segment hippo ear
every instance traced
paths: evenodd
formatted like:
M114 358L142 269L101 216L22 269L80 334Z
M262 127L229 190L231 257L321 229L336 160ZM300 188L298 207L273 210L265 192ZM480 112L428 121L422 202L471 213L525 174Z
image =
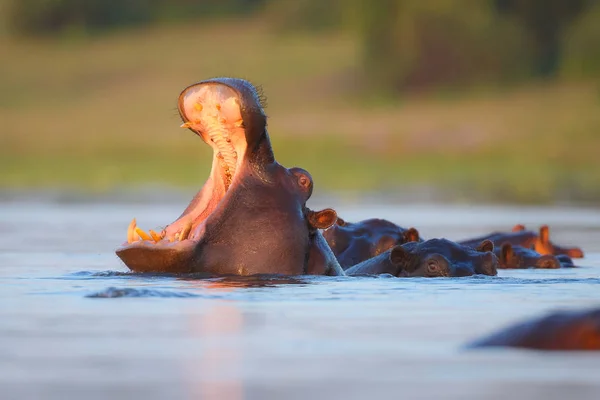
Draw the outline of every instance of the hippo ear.
M401 245L397 245L391 250L389 258L392 263L393 264L397 266L405 263L409 256L409 253Z
M318 229L326 229L330 227L336 223L337 217L336 212L332 209L328 208L320 211L309 211L307 216L310 224L313 228Z
M403 233L403 241L404 243L411 242L418 242L420 239L419 233L417 229L413 227L411 227Z
M494 250L494 246L493 242L487 239L483 241L476 247L476 249L477 251L482 252L493 252Z
M544 244L550 243L549 242L549 229L548 225L544 225L540 227L539 235L540 241Z
M347 224L346 221L339 217L337 217L336 225L337 224L339 226L345 226Z
M526 230L526 228L525 226L521 224L517 224L512 228L512 232L518 232Z
M512 245L507 242L502 245L501 252L501 260L506 263L507 262L514 256Z

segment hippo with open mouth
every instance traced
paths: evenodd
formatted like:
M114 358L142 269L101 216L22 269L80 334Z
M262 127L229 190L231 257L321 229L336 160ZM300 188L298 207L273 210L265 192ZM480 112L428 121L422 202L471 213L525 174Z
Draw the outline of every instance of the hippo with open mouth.
M286 168L276 162L266 128L267 120L259 95L254 87L245 80L230 78L215 78L186 87L179 96L178 109L183 122L182 128L188 128L202 138L213 150L212 170L208 179L179 218L158 233L154 231L145 232L138 227L134 218L129 227L126 242L115 251L128 268L136 272L203 273L223 275L281 274L286 275L344 275L342 270L319 230L327 228L335 223L337 216L334 210L311 211L305 206L313 191L313 180L308 172L300 168Z

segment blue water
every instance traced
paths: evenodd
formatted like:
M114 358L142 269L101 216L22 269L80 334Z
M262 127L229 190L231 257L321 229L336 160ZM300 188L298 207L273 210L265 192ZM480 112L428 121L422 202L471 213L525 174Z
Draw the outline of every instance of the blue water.
M501 271L498 277L415 279L387 277L333 278L328 277L211 279L130 274L114 254L114 248L124 240L128 222L135 216L142 228L155 228L177 217L186 204L80 203L30 202L2 203L0 211L0 399L118 399L255 399L358 398L531 399L600 399L600 353L547 353L514 349L468 350L463 347L470 341L531 316L538 316L555 309L580 309L600 305L600 210L561 208L526 208L372 204L364 205L343 204L336 210L346 221L379 216L407 226L416 226L424 237L466 238L523 222L532 228L548 222L552 237L557 243L581 245L587 255L578 269ZM311 204L314 208L331 206L324 201Z

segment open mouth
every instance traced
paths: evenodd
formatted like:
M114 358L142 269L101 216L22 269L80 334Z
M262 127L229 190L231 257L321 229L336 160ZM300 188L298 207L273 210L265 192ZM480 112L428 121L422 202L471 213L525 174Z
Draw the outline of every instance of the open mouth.
M182 241L195 240L201 236L206 218L214 211L227 192L238 175L243 163L247 147L247 142L239 92L222 83L209 81L187 87L179 96L178 107L183 123L180 127L192 130L213 148L213 161L210 175L202 189L195 197L180 217L174 222L158 232L154 230L145 231L138 227L135 218L130 224L127 231L127 241L120 250L122 253L123 248L142 247L166 245Z

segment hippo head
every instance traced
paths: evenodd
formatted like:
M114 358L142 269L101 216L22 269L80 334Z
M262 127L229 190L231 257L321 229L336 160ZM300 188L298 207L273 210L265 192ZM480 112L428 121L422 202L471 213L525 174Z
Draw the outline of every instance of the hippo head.
M258 93L250 83L244 80L229 78L217 78L191 85L182 91L178 100L178 108L183 122L182 127L191 130L213 149L212 170L204 185L178 219L161 230L145 232L138 227L134 219L129 227L126 242L115 252L131 270L142 272L200 272L241 275L275 273L291 275L302 274L307 264L311 238L316 229L324 229L334 224L337 216L331 208L317 213L306 208L306 202L312 194L313 180L308 172L300 168L286 169L275 161L266 127L267 119Z
M538 268L541 269L556 269L561 267L561 263L557 257L549 254L541 255L534 250L525 248L521 246L514 246L507 242L502 245L501 248L496 249L495 252L499 260L501 268L512 269Z
M559 246L551 242L549 228L547 225L542 225L539 231L539 235L536 235L533 245L533 249L537 252L543 255L565 255L572 258L584 258L584 253L579 247L565 247ZM521 232L526 230L525 226L520 224L514 226L512 230L514 232Z
M468 276L476 274L497 275L498 259L493 253L494 245L490 240L485 240L475 249L444 239L431 239L423 242L412 242L394 247L389 254L390 260L399 270L399 276L444 277Z

